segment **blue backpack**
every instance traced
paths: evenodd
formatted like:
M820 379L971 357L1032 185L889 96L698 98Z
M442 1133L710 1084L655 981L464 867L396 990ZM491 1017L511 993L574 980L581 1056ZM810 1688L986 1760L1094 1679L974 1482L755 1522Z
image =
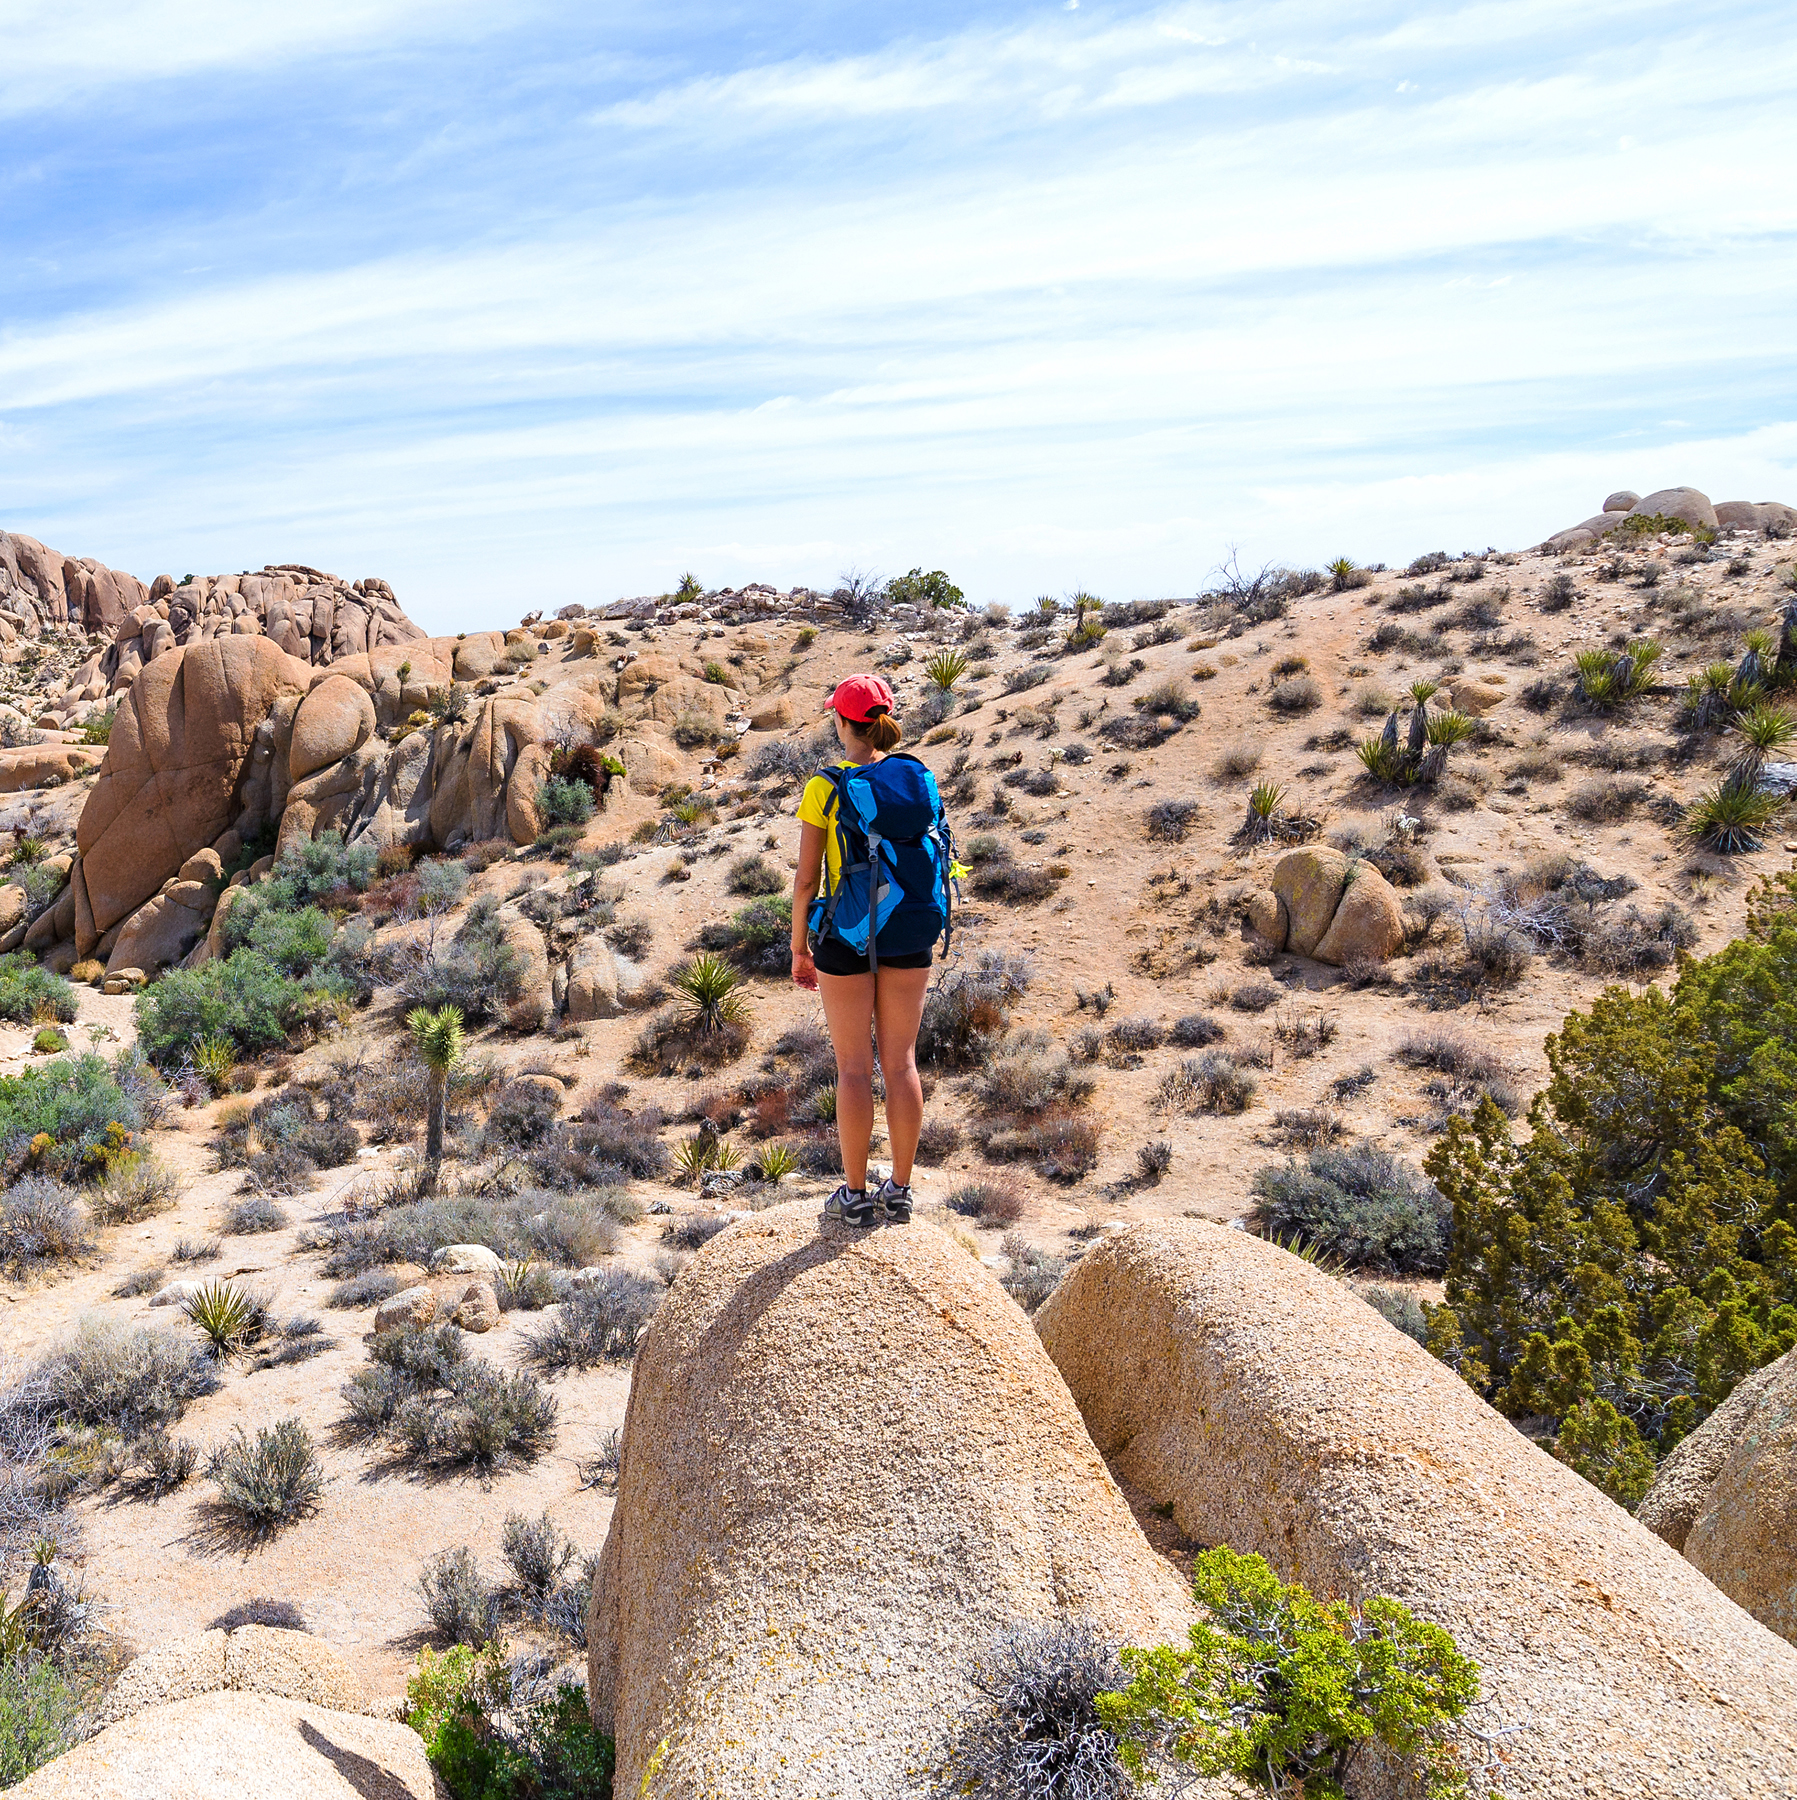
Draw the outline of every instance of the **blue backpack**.
M825 858L825 888L812 903L807 925L813 942L832 935L868 958L869 971L877 971L881 950L890 956L923 951L949 933L954 849L934 775L917 757L895 752L869 764L819 769L836 792L835 825L841 877L832 888Z

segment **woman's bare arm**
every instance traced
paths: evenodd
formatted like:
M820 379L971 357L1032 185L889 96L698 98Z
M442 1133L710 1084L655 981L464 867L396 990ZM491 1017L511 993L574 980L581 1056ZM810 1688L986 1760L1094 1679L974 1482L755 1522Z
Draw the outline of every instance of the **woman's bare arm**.
M794 879L791 932L793 978L802 988L815 989L817 982L816 970L808 944L807 923L811 906L821 882L825 834L823 828L802 822L799 854Z

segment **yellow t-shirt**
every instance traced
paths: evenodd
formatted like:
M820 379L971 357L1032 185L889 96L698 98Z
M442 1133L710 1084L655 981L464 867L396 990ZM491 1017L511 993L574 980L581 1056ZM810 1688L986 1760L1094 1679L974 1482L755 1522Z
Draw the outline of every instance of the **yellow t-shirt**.
M825 833L824 848L826 877L824 892L832 891L841 879L840 851L834 826L837 801L836 790L828 779L820 775L813 775L808 781L803 791L797 814L799 821L822 829ZM851 759L843 758L834 765L839 769L857 766Z

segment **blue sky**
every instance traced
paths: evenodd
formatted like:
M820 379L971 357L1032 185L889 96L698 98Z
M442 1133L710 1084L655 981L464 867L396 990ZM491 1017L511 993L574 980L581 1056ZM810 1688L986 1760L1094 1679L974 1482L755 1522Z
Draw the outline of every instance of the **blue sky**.
M832 580L843 567L946 567L977 600L1086 588L1115 597L1195 591L1227 551L1292 563L1532 541L1592 511L1610 489L1694 482L1718 498L1797 498L1797 40L1783 7L1525 0L1466 6L1009 5L580 7L320 0L302 8L192 0L0 0L0 524L150 576L294 561L390 579L413 615L435 630L509 621L533 606L666 589L689 567L709 582Z

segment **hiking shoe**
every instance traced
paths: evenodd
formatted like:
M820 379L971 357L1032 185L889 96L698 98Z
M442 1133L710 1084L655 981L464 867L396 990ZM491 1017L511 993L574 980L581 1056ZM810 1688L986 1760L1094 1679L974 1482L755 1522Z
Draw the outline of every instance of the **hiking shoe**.
M873 1201L883 1209L885 1217L889 1222L900 1224L909 1223L912 1216L913 1201L910 1185L900 1185L888 1178L882 1184Z
M824 1208L826 1217L838 1219L851 1226L865 1228L875 1224L879 1215L878 1199L870 1198L864 1189L851 1189L845 1184L840 1185L829 1197Z

